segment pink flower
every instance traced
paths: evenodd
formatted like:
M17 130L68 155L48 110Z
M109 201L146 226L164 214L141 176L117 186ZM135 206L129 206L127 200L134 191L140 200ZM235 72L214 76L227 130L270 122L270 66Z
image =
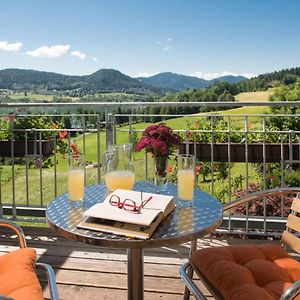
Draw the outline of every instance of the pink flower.
M155 156L170 156L173 152L175 147L181 143L181 137L173 132L171 128L164 123L161 123L157 125L156 124L148 126L145 130L139 142L135 147L135 151L139 151L145 148L146 152L150 152Z
M141 150L151 143L151 139L147 137L143 137L139 140L141 141L136 145L135 150L135 151L139 151Z

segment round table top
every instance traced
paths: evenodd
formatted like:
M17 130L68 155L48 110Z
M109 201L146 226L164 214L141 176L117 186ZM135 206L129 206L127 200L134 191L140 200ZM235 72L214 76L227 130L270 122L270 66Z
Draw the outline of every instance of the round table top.
M162 194L174 196L176 207L156 229L151 238L146 240L131 238L113 234L77 228L77 225L82 221L84 211L99 202L103 202L108 193L105 184L86 186L84 200L81 206L74 206L74 203L68 200L68 193L62 194L51 201L46 210L46 216L47 222L52 229L63 236L76 241L101 246L119 248L141 248L158 247L187 242L201 237L207 234L219 226L222 221L223 211L220 202L212 196L205 192L195 188L193 206L188 208L181 207L180 202L177 197L177 186L174 184L168 184L167 190ZM142 191L150 193L157 193L157 186L150 182L136 182L133 189L137 191Z

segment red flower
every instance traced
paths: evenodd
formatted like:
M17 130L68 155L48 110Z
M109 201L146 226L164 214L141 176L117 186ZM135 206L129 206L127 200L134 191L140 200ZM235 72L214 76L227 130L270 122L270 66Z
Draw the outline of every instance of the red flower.
M188 130L186 133L189 138L192 138L193 136L193 132L192 132Z
M75 143L71 143L70 145L70 149L71 155L74 156L72 157L77 156L81 154L79 149L77 145Z
M15 120L16 120L16 115L13 113L9 113L11 114L7 115L5 119L7 120L5 121L9 121L8 122L12 120L12 119Z
M249 121L247 125L247 128L250 129L252 128L252 123Z
M168 171L167 169L168 173L171 173L173 169L172 170L172 166L168 166Z
M68 133L68 132L65 128L63 132L59 132L59 138L63 139L67 137Z
M200 165L196 165L195 170L197 177L200 173L201 169Z

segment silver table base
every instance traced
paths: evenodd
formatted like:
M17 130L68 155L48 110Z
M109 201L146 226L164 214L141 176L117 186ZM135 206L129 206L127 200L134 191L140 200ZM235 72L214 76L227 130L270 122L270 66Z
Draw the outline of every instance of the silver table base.
M143 295L144 291L144 258L143 251L142 247L137 249L128 249L127 252L127 264L128 284L127 282L128 290L128 300L142 300L144 299Z

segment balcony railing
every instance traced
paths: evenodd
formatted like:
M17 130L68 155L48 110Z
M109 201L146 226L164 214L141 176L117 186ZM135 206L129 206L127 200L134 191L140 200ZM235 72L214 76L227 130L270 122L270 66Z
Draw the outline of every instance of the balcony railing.
M198 187L216 196L220 201L225 202L253 191L289 185L295 187L300 186L300 125L294 131L287 128L280 130L270 129L269 122L274 117L287 118L295 124L300 124L300 114L233 114L225 112L175 115L164 115L137 113L137 107L158 107L162 106L195 107L205 106L220 107L263 106L267 107L288 106L299 106L300 102L220 103L205 103L201 102L185 103L139 103L74 103L42 104L38 103L28 104L1 104L0 108L2 112L0 133L9 133L7 153L2 155L0 174L0 215L10 216L14 219L33 220L44 220L44 213L47 203L60 194L67 191L66 180L67 165L65 156L74 142L82 153L86 155L88 163L85 169L85 184L93 184L102 182L101 159L107 145L113 143L135 143L146 126L152 122L167 121L172 128L183 136L185 142L180 149L181 152L194 153L197 158L198 170L197 183ZM269 214L270 199L263 199L259 215L252 216L253 207L248 206L240 210L244 215L235 215L236 211L225 217L229 229L237 227L242 228L242 232L251 233L253 228L259 228L262 234L268 234L269 229L280 229L285 222L287 200L282 196L276 213ZM15 127L16 120L14 116L18 118L29 116L36 118L46 117L54 121L58 120L65 123L61 126L50 128L32 128L24 129ZM134 154L134 163L136 167L136 175L139 180L153 180L153 160L142 153ZM17 137L23 134L24 145L18 144ZM131 112L124 114L114 114L119 109ZM67 150L63 155L60 147L63 142ZM177 174L169 174L171 180L175 180ZM78 113L78 109L93 113ZM42 139L46 134L49 145ZM174 166L176 160L171 160L169 165ZM4 151L4 145L0 145L0 152ZM45 152L48 145L50 149L50 154ZM205 120L206 127L201 126ZM256 144L251 142L256 139Z

